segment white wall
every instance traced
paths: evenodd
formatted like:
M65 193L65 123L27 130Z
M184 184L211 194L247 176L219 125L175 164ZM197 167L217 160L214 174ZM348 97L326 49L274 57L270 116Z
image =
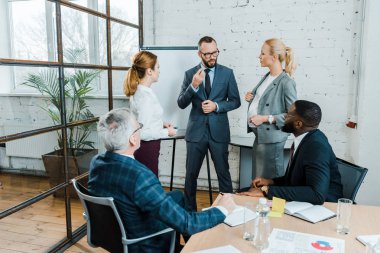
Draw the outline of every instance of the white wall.
M219 62L234 69L242 99L245 92L255 86L266 70L259 67L258 55L264 39L275 37L282 39L286 44L294 49L299 66L295 75L299 99L305 99L317 102L323 109L323 121L320 128L326 133L337 156L355 163L370 168L370 173L358 197L359 203L380 204L380 200L373 197L369 194L379 188L374 181L380 173L374 157L378 154L376 134L379 118L376 114L374 100L379 94L379 86L376 82L379 72L375 70L377 53L375 46L379 44L379 34L378 30L379 18L374 15L380 11L379 2L375 0L367 0L371 8L367 8L365 37L362 75L360 81L358 130L352 130L344 126L353 109L355 85L357 79L360 32L363 0L350 1L336 0L313 1L309 0L301 1L286 0L282 1L266 0L205 1L193 0L172 1L168 0L144 0L144 32L145 44L170 46L185 45L194 46L203 35L211 35L216 39L220 50ZM247 104L242 100L242 106L229 114L232 135L247 136L245 123ZM184 173L184 163L185 151L183 146L179 151L179 162L176 166L178 185L182 184ZM163 174L167 174L166 168L170 168L170 154L165 151L164 143L159 167ZM231 149L230 160L234 161L238 156L238 149ZM231 171L236 174L238 163L230 163ZM179 94L169 94L176 98ZM371 66L371 72L365 67Z
M357 198L358 202L380 205L380 188L378 179L380 178L379 152L380 135L379 124L380 126L379 107L380 87L379 83L380 77L380 71L377 69L379 60L380 30L379 31L380 18L379 14L380 10L380 1L376 0L366 0L366 13L364 23L363 43L362 52L362 65L360 78L358 124L357 130L352 131L352 141L349 142L353 147L352 152L355 162L369 169L365 182Z

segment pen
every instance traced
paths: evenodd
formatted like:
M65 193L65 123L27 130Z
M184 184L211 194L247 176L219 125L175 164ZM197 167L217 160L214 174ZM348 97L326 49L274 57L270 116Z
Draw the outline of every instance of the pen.
M219 194L223 196L225 194L223 192L219 192L221 193Z

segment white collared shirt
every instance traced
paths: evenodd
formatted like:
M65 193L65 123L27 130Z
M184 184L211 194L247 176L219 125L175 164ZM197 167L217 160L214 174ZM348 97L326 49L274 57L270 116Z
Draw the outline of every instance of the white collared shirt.
M148 141L168 137L168 129L163 128L163 122L162 118L163 114L163 110L156 95L151 88L143 85L139 84L136 91L134 95L130 97L130 107L137 117L137 121L143 124L143 128L141 130L141 140Z
M210 70L208 74L210 79L210 85L212 89L212 86L215 74L215 66L211 68L208 69ZM196 88L195 88L190 84L193 90L196 92L199 90L199 86ZM207 68L208 67L206 67L201 63L200 65L203 70ZM205 78L203 82L205 83Z
M295 136L294 143L294 154L295 154L297 149L299 145L303 139L308 133L309 132L307 132L303 134L296 137Z
M279 75L275 76L273 76L269 74L266 78L257 89L252 102L249 107L248 114L248 125L253 128L257 127L254 124L250 122L250 118L258 114L258 106L261 98L264 93L269 86Z
M119 153L118 154L131 158L135 160L135 159L134 155L130 155Z
M212 86L215 74L215 66L211 68L208 69L210 70L208 74L209 74L210 81L210 85L212 89ZM190 85L194 92L198 92L199 88L199 86L196 88L193 87L191 83L190 84ZM219 108L218 103L214 102L216 105L216 112L220 111L219 110ZM206 67L201 63L200 65L202 69L206 69L208 67ZM205 83L205 79L203 82Z

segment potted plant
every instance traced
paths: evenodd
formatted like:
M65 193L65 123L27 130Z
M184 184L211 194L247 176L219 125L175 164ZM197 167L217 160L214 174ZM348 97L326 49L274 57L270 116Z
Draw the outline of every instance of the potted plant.
M64 91L66 103L66 118L67 122L76 122L94 117L86 101L88 95L93 89L90 84L99 76L99 71L74 69L72 72L65 72L64 79ZM87 140L94 128L94 124L85 124L68 129L67 140L67 145L69 178L72 178L87 171L92 157L98 153L97 149L94 149L94 142ZM47 113L54 125L61 124L61 110L60 87L57 70L52 69L48 69L37 73L29 73L22 84L36 89L42 94L47 96L47 107L40 106ZM46 172L49 177L50 186L53 187L65 181L64 167L63 146L64 141L60 131L58 131L57 148L51 152L42 156ZM81 52L81 49L75 51L71 51L73 56L77 57L76 52ZM64 191L59 191L55 196L61 196Z

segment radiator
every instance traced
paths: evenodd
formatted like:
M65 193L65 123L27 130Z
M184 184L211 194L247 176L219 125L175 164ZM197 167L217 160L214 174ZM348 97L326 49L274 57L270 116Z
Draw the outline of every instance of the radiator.
M46 133L31 137L25 138L19 140L11 141L6 143L6 155L9 156L25 157L30 158L41 158L41 155L54 151L58 146L57 138L58 136L56 131L52 132ZM29 127L17 125L3 125L3 131L4 135L13 134L28 131L32 129L36 129L45 127L47 126L37 126ZM94 148L99 150L100 153L105 151L103 144L98 137L96 130L94 130L87 139L94 142Z
M57 132L50 132L30 137L8 142L6 144L6 155L9 156L25 157L32 158L41 158L41 155L48 153L54 150L57 145ZM5 135L13 134L31 130L31 127L16 125L4 125L3 130ZM41 126L33 126L32 130L33 129L43 128Z

